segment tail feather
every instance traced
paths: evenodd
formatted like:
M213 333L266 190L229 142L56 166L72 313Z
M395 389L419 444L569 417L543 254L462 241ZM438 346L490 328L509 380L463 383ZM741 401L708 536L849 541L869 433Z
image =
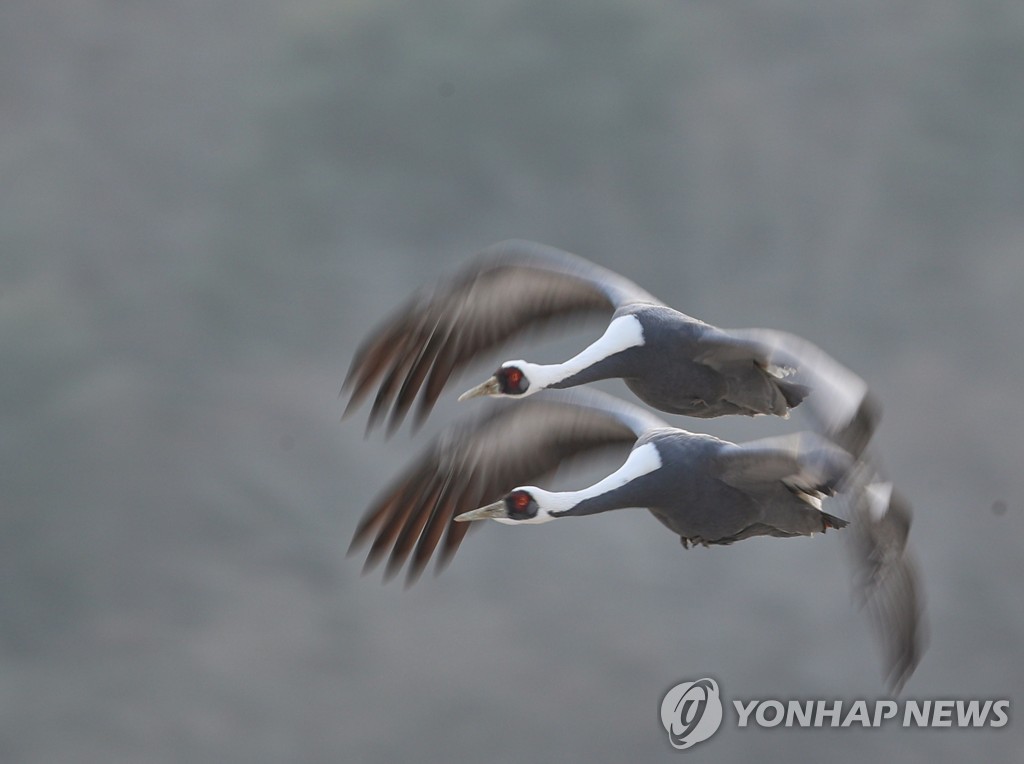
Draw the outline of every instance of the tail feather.
M794 408L800 404L813 390L808 386L779 379L772 379L773 383L781 393L785 400L789 408Z
M825 532L828 528L840 529L848 525L848 521L830 514L821 511L822 523L822 532Z

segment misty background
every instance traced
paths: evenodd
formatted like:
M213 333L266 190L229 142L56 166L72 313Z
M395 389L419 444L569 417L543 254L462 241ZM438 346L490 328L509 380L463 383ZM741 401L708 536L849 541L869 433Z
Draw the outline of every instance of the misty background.
M678 760L909 761L1014 760L1024 749L1024 554L1021 385L1024 373L1024 5L1013 0L470 1L6 0L0 6L0 512L0 760L5 762L666 761ZM449 391L422 434L363 438L365 411L342 423L338 388L357 344L410 291L503 237L530 238L576 252L630 276L674 307L722 326L767 326L801 333L865 376L886 409L876 440L888 470L917 509L911 538L926 582L931 645L904 695L917 698L1011 698L1011 724L1000 730L736 730L731 707L717 736L682 755L672 750L658 718L662 695L678 681L712 675L726 699L884 697L880 652L853 600L842 534L687 551L648 515L631 511L519 530L492 523L474 532L443 576L384 587L344 553L362 510L446 422L477 409L453 398L493 370L490 362L471 370ZM792 422L672 419L675 424L732 438L755 438L800 427ZM516 343L494 357L553 361L601 333L594 325L549 344ZM586 472L558 478L579 487Z

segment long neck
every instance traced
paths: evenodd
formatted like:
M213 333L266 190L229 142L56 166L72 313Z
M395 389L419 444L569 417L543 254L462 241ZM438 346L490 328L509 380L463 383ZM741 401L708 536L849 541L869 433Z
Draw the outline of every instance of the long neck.
M579 516L593 514L628 507L638 506L642 499L635 489L637 480L642 477L659 469L662 464L661 457L654 443L649 442L634 449L625 462L619 469L594 485L578 491L571 491L546 494L544 504L553 516Z
M575 356L560 364L536 365L533 370L526 372L529 378L538 382L540 387L561 388L570 387L612 377L622 376L616 364L608 360L629 348L642 346L644 342L643 330L640 321L633 315L624 315L614 319L601 337Z

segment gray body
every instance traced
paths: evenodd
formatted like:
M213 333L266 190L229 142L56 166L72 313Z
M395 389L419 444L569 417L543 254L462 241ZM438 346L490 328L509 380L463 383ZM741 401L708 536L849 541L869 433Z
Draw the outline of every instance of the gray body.
M711 436L696 434L672 428L651 430L637 440L636 449L650 442L657 448L663 466L599 496L585 499L561 516L582 516L628 507L645 507L664 525L679 536L684 544L723 545L754 536L789 537L823 532L827 527L842 527L846 522L822 512L812 501L818 493L813 489L801 490L785 485L781 474L773 471L762 477L748 474L736 464L743 447ZM836 450L830 454L827 474L815 487L829 492L850 466L850 460L841 451ZM781 447L785 440L792 446L792 439L778 439Z
M723 342L723 331L664 305L634 303L619 308L613 316L633 315L639 320L643 330L643 345L619 352L552 386L557 389L573 387L602 379L621 378L639 398L656 409L670 413L703 418L731 415L752 415L769 414L785 416L790 408L800 403L809 390L771 374L753 359L753 353L737 359L715 359L715 354Z

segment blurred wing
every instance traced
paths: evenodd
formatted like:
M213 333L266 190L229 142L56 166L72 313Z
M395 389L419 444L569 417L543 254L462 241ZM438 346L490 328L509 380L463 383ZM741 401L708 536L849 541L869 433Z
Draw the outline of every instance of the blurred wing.
M906 499L893 490L892 483L884 482L867 464L861 464L857 490L848 493L851 518L850 532L858 601L867 611L883 650L887 682L894 693L899 693L916 668L927 646L923 590L917 565L907 543L911 520L911 508Z
M698 360L712 366L749 358L787 381L808 387L811 392L800 405L809 414L819 429L853 456L859 456L872 436L880 416L880 407L871 394L865 381L812 343L790 333L766 329L737 329L733 330L710 330L706 340L712 347Z
M420 575L447 528L439 568L451 559L472 523L453 523L453 516L499 499L516 486L536 481L572 457L615 444L631 444L651 426L665 426L662 421L639 408L594 391L548 392L525 401L495 405L487 416L453 427L437 439L420 459L384 492L365 514L356 530L350 551L373 539L364 570L372 568L390 549L385 578L393 577L412 554L407 580L412 584Z
M514 240L496 244L480 253L451 280L417 295L372 334L358 349L342 389L353 390L345 414L355 409L376 384L379 388L370 413L369 429L376 425L392 406L390 428L398 426L423 387L417 419L421 422L432 408L452 374L485 351L526 330L539 328L552 320L596 312L611 314L618 306L634 302L658 302L655 298L624 277L572 254L531 242Z
M808 431L789 435L767 438L736 445L730 444L723 448L721 456L722 468L719 479L735 487L745 488L758 483L781 481L793 488L807 492L831 495L852 467L852 459L846 452L822 436Z

